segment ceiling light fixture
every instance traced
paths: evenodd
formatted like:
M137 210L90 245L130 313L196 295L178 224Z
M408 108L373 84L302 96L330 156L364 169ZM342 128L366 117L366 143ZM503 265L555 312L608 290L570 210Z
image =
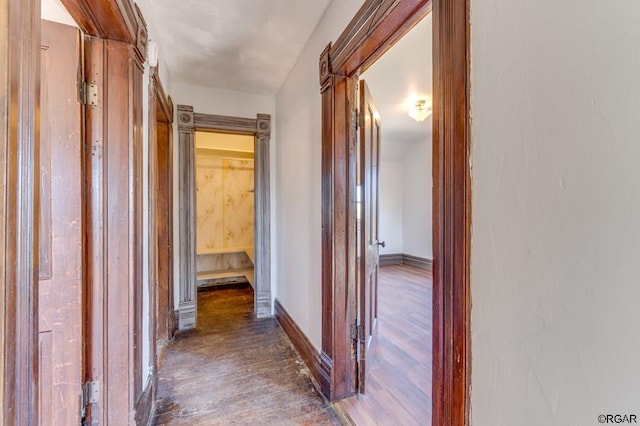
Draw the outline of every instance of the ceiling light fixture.
M426 119L432 112L432 108L426 104L426 100L418 100L415 104L409 111L409 116L415 120L420 122Z

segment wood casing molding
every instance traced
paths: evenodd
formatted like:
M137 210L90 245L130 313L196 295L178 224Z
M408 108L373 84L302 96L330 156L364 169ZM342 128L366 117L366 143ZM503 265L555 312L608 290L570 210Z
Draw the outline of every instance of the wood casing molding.
M433 424L465 425L469 423L471 358L470 291L471 217L470 134L470 55L469 0L433 0L433 62L434 66L433 127L433 233L434 239L433 290Z
M433 56L434 75L433 190L434 267L433 324L433 425L468 425L470 372L470 310L469 275L471 206L469 156L469 0L367 0L335 43L330 45L320 54L319 73L322 101L322 321L321 390L329 400L338 400L354 393L353 362L350 358L348 328L354 322L355 254L355 236L353 220L355 216L355 104L353 96L356 76L368 67L425 16L433 11Z
M89 408L91 420L104 424L118 424L134 416L136 403L143 392L142 363L142 236L142 167L143 120L142 101L143 68L134 47L127 43L85 36L85 75L98 85L99 98L98 105L86 108L86 151L85 156L86 178L86 230L87 282L91 283L88 296L87 357L86 380L97 380L100 400Z
M320 354L297 324L277 299L274 302L275 317L291 341L293 345L309 369L317 387L320 383Z
M131 0L60 0L82 31L89 35L100 38L123 42L134 46L137 54L143 62L146 57L148 38L147 26L143 16L137 5Z
M0 412L0 424L38 424L38 373L37 349L38 339L37 288L38 254L39 134L40 27L40 2L35 0L0 0L0 133L5 141L0 146L0 284L0 345L4 353L0 360L0 398L2 405Z
M179 289L179 298L180 304L178 308L179 330L185 330L195 327L197 294L195 232L196 234L195 195L195 131L203 131L253 135L255 139L254 145L255 165L254 181L255 195L255 263L254 267L256 284L255 291L255 313L259 318L272 316L271 290L270 187L270 160L271 116L267 114L257 114L255 119L207 114L194 112L193 106L177 105L179 165L180 171L179 191L180 195L179 206L181 213L179 220L180 232L180 253L181 265Z
M174 120L174 107L172 99L166 92L160 79L158 66L151 68L151 77L152 91L155 99L161 107L156 113L157 120L166 124L172 124Z
M155 306L155 332L152 336L152 351L159 344L173 337L174 297L174 271L173 202L173 103L171 97L167 95L160 80L158 67L152 67L149 94L149 188L149 198L150 214L149 221L150 273L150 291L156 301L149 306Z
M197 295L196 284L196 246L195 235L196 231L195 168L195 131L193 107L184 105L177 105L178 139L178 151L179 189L178 208L180 213L179 220L179 280L178 331L195 328Z

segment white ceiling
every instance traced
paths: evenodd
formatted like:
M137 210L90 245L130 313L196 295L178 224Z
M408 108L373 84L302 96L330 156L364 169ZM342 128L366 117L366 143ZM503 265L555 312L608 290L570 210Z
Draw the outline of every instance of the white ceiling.
M419 99L426 99L430 104L432 99L432 19L430 14L419 23L368 69L360 77L367 82L381 117L382 127L382 159L389 161L400 161L408 145L416 143L430 143L432 130L432 116L421 122L417 122L408 116L409 105Z
M289 73L331 0L185 0L178 2L174 0L137 0L151 27L151 36L156 38L160 54L166 62L173 80L204 86L228 89L263 95L275 95Z
M181 81L192 84L240 91L257 94L274 95L281 86L331 0L184 0L180 2L169 0L136 0L150 26L150 37L158 43L160 53L168 67L173 81ZM407 146L416 143L430 143L432 130L431 117L420 123L408 117L408 104L418 98L432 99L432 24L430 14L360 76L367 81L382 118L382 159L390 161L401 161ZM70 20L59 0L42 0L43 15L63 21Z

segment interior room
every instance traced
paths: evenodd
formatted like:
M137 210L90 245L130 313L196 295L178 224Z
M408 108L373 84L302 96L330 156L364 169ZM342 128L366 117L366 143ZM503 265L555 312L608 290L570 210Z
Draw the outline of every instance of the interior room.
M431 191L432 127L431 111L432 103L432 55L430 42L432 29L432 15L428 15L359 77L366 82L377 108L381 124L379 167L378 224L378 238L384 245L379 246L378 299L378 334L365 394L343 400L341 404L357 424L429 424L431 417L431 390L423 384L431 382L432 298L432 213ZM358 212L362 215L362 182L358 183Z
M196 265L198 290L224 287L233 284L248 284L254 287L254 233L255 211L254 188L254 136L245 135L205 132L195 132L196 158Z

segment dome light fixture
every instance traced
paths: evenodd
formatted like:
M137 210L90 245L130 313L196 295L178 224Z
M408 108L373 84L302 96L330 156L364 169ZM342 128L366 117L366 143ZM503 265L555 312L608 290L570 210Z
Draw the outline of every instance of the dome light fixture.
M416 101L414 106L409 110L409 116L415 120L419 122L424 121L427 117L431 115L432 111L431 106L428 106L426 100L422 99Z

